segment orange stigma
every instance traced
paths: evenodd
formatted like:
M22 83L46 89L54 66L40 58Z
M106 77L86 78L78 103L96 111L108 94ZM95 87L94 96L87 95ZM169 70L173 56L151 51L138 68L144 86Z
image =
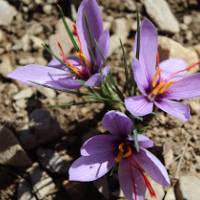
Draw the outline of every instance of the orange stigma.
M144 173L144 171L140 165L135 161L136 162L131 161L132 166L136 168L136 170L137 168L139 172L143 178L145 184L151 196L152 197L156 199L157 199L157 196L155 191L151 183L148 178Z
M161 72L161 68L159 67L157 67L157 69L152 81L152 86L155 87L157 83L160 79Z
M77 30L76 24L74 22L73 27L73 33L76 37L77 38L80 49L79 52L76 53L76 54L79 58L82 65L83 65L83 63L88 67L92 66L91 65L89 61L85 55L83 54L81 41Z
M126 145L127 144L121 143L120 143L118 147L119 152L118 153L116 158L115 159L115 160L118 164L123 158L129 158L133 153L131 147Z
M60 56L62 57L63 61L67 66L68 68L69 66L69 69L73 71L73 72L79 76L82 76L81 71L70 62L68 61L66 55L65 57L64 51L61 44L58 42L57 43L60 50Z

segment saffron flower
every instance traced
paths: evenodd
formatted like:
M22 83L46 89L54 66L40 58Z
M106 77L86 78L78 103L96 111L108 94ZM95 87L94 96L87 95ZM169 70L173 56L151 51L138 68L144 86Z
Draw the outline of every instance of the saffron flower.
M164 186L169 186L170 183L168 175L166 170L162 163L151 153L146 149L153 146L153 142L143 135L138 135L138 141L140 148L138 153L136 150L133 139L131 136L133 129L133 122L123 113L116 111L108 111L103 118L103 127L110 133L108 134L95 136L86 141L81 148L81 157L73 163L69 170L69 177L71 181L79 181L84 182L93 181L101 177L111 170L115 165L119 166L118 171L120 185L125 195L128 200L145 200L146 187L152 196L156 198L156 194L147 176L148 175L152 177L155 181Z
M145 18L141 24L140 35L140 42L139 59L134 58L132 67L133 75L135 81L140 92L141 92L141 96L135 96L129 97L125 99L125 105L128 111L135 116L143 116L149 114L153 111L153 105L173 116L183 121L187 121L190 117L190 110L188 106L178 102L175 100L188 99L194 97L200 96L200 73L189 75L186 73L199 64L200 62L196 63L192 66L188 66L184 60L176 58L171 58L161 62L159 62L157 51L158 51L157 33L156 29L152 23ZM136 55L137 42L136 42L134 50L134 54ZM136 36L135 41L137 41L137 35Z
M109 49L109 33L107 30L103 30L103 23L100 9L96 1L97 0L83 0L78 10L76 23L73 28L73 38L76 38L77 43L77 47L75 55L71 56L66 56L61 44L58 42L59 47L62 60L62 64L58 59L53 59L47 66L43 66L36 64L30 64L25 66L19 67L14 71L9 74L8 73L8 77L27 83L32 84L36 84L55 89L65 91L72 89L77 89L84 85L90 87L99 86L105 78L109 72L109 66L105 66L105 59L107 58Z

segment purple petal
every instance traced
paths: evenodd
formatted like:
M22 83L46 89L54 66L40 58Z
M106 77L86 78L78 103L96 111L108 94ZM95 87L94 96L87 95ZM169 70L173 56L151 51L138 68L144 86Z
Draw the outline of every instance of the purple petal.
M77 24L77 29L80 39L82 45L82 49L87 58L90 58L90 55L88 51L89 44L90 44L88 36L88 31L86 27L85 18L86 15L87 19L92 36L97 42L103 31L103 23L100 9L96 1L97 0L83 0L79 7L77 15L77 21L76 26Z
M197 74L190 75L186 77L181 79L181 80L174 82L170 88L168 93L167 98L172 99L180 100L181 99L187 99L200 96L200 73L195 73Z
M146 97L142 96L132 96L134 97L129 97L125 99L125 106L126 108L132 115L137 116L142 116L152 113L153 109L153 103L147 100Z
M118 136L126 136L132 132L133 128L133 123L131 119L129 118L124 114L118 111L113 111L115 110L111 111L110 111L105 114L102 121L103 127L111 133Z
M18 80L24 83L26 83L32 85L36 84L55 89L60 90L68 90L62 82L64 82L69 79L68 78L70 74L63 70L58 69L50 67L43 66L34 64L30 64L22 67L19 67L14 71L8 74L8 77L14 79Z
M60 61L56 59L52 59L48 64L48 67L56 68L64 70L66 67L61 63L60 62Z
M155 73L156 61L156 57L158 49L157 38L157 32L155 26L149 20L145 18L142 22L140 29L140 45L139 62L146 72L148 76L148 79L150 82L152 78ZM134 52L136 56L137 41L137 37L136 35L135 39Z
M153 154L148 151L144 149L140 149L140 151L139 153L134 155L134 159L147 174L148 175L157 182L162 185L166 187L170 185L170 182L169 177L167 171L165 167Z
M139 145L143 148L149 148L154 146L154 142L147 137L143 135L139 134L141 135L138 135L138 139Z
M146 91L145 91L148 87L149 85L148 76L147 72L144 67L141 66L139 61L136 59L133 60L132 70L134 79L137 84L137 85L139 89L142 93L143 94L145 95L146 93Z
M145 198L146 187L143 178L140 174L138 170L132 166L129 160L125 159L124 159L120 162L119 167L119 171L118 171L120 186L125 196L128 200L136 200L134 199L140 200L144 200Z
M83 156L76 160L72 165L69 170L69 179L72 181L76 181L87 182L96 180L104 175L115 165L115 161L112 153L103 153L101 154L94 155L88 156Z
M81 155L86 156L102 153L113 152L114 148L115 148L116 142L115 138L111 135L97 135L99 136L95 136L87 140L83 145L81 149Z
M159 66L161 69L161 76L163 79L167 79L171 76L170 75L178 71L186 69L187 65L187 63L183 60L181 59L172 58L168 59L160 63ZM177 75L172 77L174 78L170 79L172 80L178 80L182 78L185 74L187 72L182 72Z
M75 77L67 77L69 78L64 78L57 80L57 83L64 88L66 88L70 90L74 89L78 89L79 88L83 85L83 81L78 79L75 79Z
M95 87L100 86L100 85L102 81L102 77L99 73L95 73L97 74L92 75L85 83L86 86L91 87Z
M103 56L105 60L108 56L110 45L110 36L109 31L106 30L106 32L105 30L99 38L98 42L99 48L100 50L97 49L96 52L97 50L97 56L96 54L97 58L96 59L97 65L101 66L103 64L104 60L103 61L102 56Z
M108 74L110 69L110 66L107 66L103 68L101 73L97 73L91 76L85 83L86 86L91 87L97 87L101 85L101 84L104 80Z
M183 121L184 122L189 120L190 116L190 111L189 107L181 103L175 101L167 100L163 100L159 102L155 102L156 106L162 110L175 117Z

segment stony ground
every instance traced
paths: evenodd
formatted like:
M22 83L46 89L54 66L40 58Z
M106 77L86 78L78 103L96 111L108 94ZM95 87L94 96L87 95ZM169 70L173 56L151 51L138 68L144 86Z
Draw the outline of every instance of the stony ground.
M6 74L14 69L19 65L24 65L30 63L38 63L44 65L50 60L50 56L42 47L43 42L49 43L53 49L57 51L56 43L58 39L65 44L65 52L69 54L72 48L61 22L56 7L57 2L63 7L70 23L76 18L76 6L80 4L78 0L14 0L0 1L0 106L0 199L5 200L15 199L24 200L61 200L68 199L72 200L87 199L124 199L115 177L106 177L95 183L69 183L67 175L67 170L74 159L79 156L79 147L86 139L93 134L95 129L103 131L99 122L103 116L104 110L103 105L93 104L82 106L73 106L66 108L54 106L68 103L72 101L79 102L81 98L69 94L56 92L49 89L28 87L6 78ZM122 70L122 56L119 44L120 37L130 57L132 56L133 39L136 28L136 6L142 15L148 17L157 25L160 36L159 40L162 59L169 57L182 57L190 64L197 62L200 55L200 16L198 0L146 0L142 1L126 0L101 0L104 21L107 28L111 29L111 42L110 61L119 81L123 81ZM184 124L160 112L159 114L145 122L146 132L149 137L153 138L157 146L164 146L164 148L158 148L157 153L163 152L165 163L172 179L172 187L165 191L155 184L159 200L163 199L172 200L199 200L200 168L200 132L199 128L200 112L200 98L187 102L191 106L192 116L190 122Z

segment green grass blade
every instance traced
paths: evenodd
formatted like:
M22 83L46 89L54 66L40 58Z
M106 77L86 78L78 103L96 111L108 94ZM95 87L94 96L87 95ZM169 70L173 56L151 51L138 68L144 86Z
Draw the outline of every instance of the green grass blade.
M136 58L139 59L140 47L140 20L139 13L137 10L137 41L136 54Z
M77 44L76 39L75 41L74 36L68 25L66 20L65 17L64 13L62 9L59 5L57 5L59 10L60 15L64 25L67 32L74 47L77 52L79 51L79 46Z

